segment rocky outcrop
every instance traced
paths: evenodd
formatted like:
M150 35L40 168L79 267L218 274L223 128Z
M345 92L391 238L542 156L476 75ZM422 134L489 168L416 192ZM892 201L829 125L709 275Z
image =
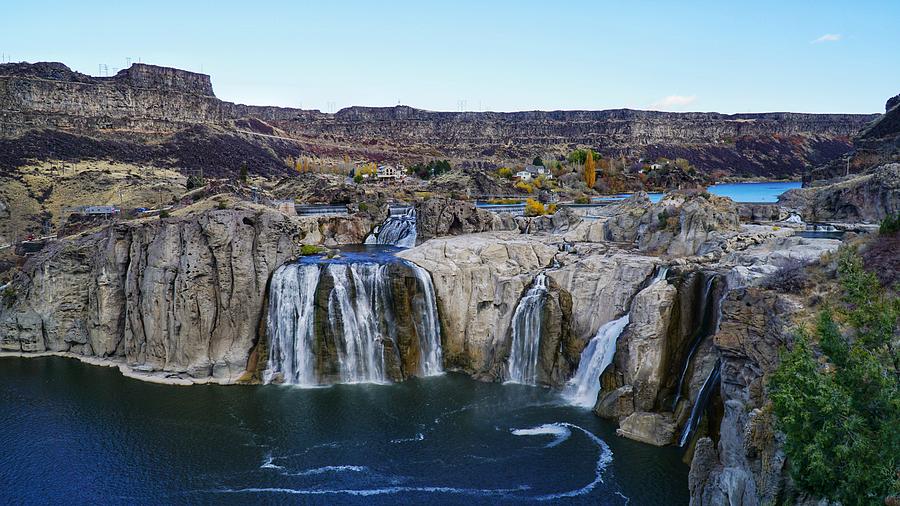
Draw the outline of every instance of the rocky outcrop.
M199 126L225 128L230 133L241 132L248 143L279 149L282 158L289 151L274 141L286 140L297 154L302 147L305 154L337 160L346 154L374 160L393 159L449 158L461 165L490 167L542 153L565 154L577 147L601 146L613 156L686 158L702 172L722 171L740 175L797 175L809 165L821 165L849 150L848 138L877 116L867 115L776 113L747 114L681 113L625 110L494 113L490 112L436 112L404 107L351 107L332 114L288 108L248 106L221 101L213 96L209 76L175 69L136 64L113 77L99 78L79 74L58 63L0 65L0 137L23 139L40 130L65 131L82 137L58 144L59 150L92 147L108 156L125 157L156 140L151 138ZM129 150L91 144L98 134L129 143ZM36 147L26 153L42 160L50 156L66 159L68 154ZM195 150L204 146L203 139L195 139ZM209 162L208 173L221 169ZM273 163L268 171L278 172Z
M715 247L712 240L718 237L717 232L738 231L739 220L735 204L729 199L712 195L706 192L681 191L668 193L659 202L652 204L644 194L630 198L606 211L609 216L605 223L607 240L635 243L642 251L665 254L671 256L687 256L706 253Z
M873 169L865 174L851 177L829 184L791 190L779 197L779 205L795 210L807 221L833 221L877 223L888 215L900 212L900 163L890 163Z
M777 367L780 348L791 342L793 319L803 308L789 297L775 292L758 288L732 290L724 301L720 330L715 337L715 344L722 357L722 384L720 392L724 403L724 413L720 424L717 444L710 438L699 438L691 465L690 484L692 504L774 504L783 493L785 458L780 437L773 428L772 414L766 404L764 378Z
M566 316L567 299L571 300L571 319L568 324L573 339L555 338L543 358L548 382L559 384L566 378L566 368L577 364L577 360L564 367L563 361L572 361L601 325L624 314L633 295L652 273L656 262L654 258L622 252L609 251L605 254L573 255L560 254L554 236L525 236L514 233L488 233L464 236L433 239L398 255L430 271L433 279L441 318L445 365L485 379L499 379L506 364L510 339L510 322L520 298L537 273L544 271L551 283L551 300L558 291L558 301L548 305L552 308L559 306L559 317L548 315L552 321ZM563 343L560 357L555 356L558 341ZM552 264L555 257L561 263L556 268Z
M450 235L457 235L506 230L513 230L517 227L508 214L500 215L478 208L472 202L443 198L429 198L416 205L417 222L416 227L419 240L425 241L432 238Z
M269 276L275 268L298 254L300 243L323 243L338 237L358 244L372 224L354 222L354 218L290 218L266 208L246 207L234 210L185 211L174 218L121 223L92 234L55 243L30 259L16 285L16 302L0 311L0 350L26 353L59 352L120 363L134 371L187 380L233 382L243 373L258 332Z

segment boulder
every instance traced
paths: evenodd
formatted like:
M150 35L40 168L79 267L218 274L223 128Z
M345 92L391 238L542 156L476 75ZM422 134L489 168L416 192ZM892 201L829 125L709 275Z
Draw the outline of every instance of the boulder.
M616 432L617 435L645 443L657 446L664 446L672 443L674 439L675 429L671 413L634 412L619 423L620 425Z

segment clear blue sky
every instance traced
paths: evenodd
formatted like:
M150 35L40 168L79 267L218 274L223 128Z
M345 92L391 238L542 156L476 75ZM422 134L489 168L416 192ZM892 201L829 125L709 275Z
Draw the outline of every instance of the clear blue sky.
M458 110L463 100L467 110L596 109L621 108L712 111L882 112L885 99L900 92L900 2L896 1L646 1L416 1L374 2L327 0L313 2L227 1L27 1L6 2L0 10L0 52L13 61L62 61L78 71L96 75L101 62L112 70L126 66L126 58L209 73L218 97L242 103L314 108L326 111L352 105L388 106L398 103L435 110Z

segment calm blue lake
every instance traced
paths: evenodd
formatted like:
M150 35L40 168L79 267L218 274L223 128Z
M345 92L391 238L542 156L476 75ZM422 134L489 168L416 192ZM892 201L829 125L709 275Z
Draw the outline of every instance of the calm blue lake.
M558 392L534 387L481 383L455 373L391 385L359 384L307 389L288 386L165 386L124 378L115 369L85 365L69 358L0 358L0 504L540 504L688 504L687 467L678 448L658 448L617 437L614 426L586 410L561 403Z
M790 189L800 188L803 185L799 182L791 182L773 181L767 182L727 183L709 186L707 189L710 193L721 196L730 198L736 202L755 202L766 203L777 202L779 196ZM663 193L649 193L650 200L657 203L662 197Z

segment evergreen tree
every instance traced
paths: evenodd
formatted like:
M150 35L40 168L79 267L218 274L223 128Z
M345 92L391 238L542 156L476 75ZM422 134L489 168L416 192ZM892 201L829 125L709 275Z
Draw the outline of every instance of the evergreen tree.
M849 505L864 504L883 504L885 497L900 494L900 385L900 363L898 355L898 324L900 320L900 298L886 293L874 275L864 270L860 259L853 251L844 250L839 259L839 272L843 294L839 305L822 310L811 335L800 334L792 350L783 355L781 364L768 382L778 428L786 434L785 450L790 462L791 474L799 486L810 493ZM817 342L821 353L813 345Z

